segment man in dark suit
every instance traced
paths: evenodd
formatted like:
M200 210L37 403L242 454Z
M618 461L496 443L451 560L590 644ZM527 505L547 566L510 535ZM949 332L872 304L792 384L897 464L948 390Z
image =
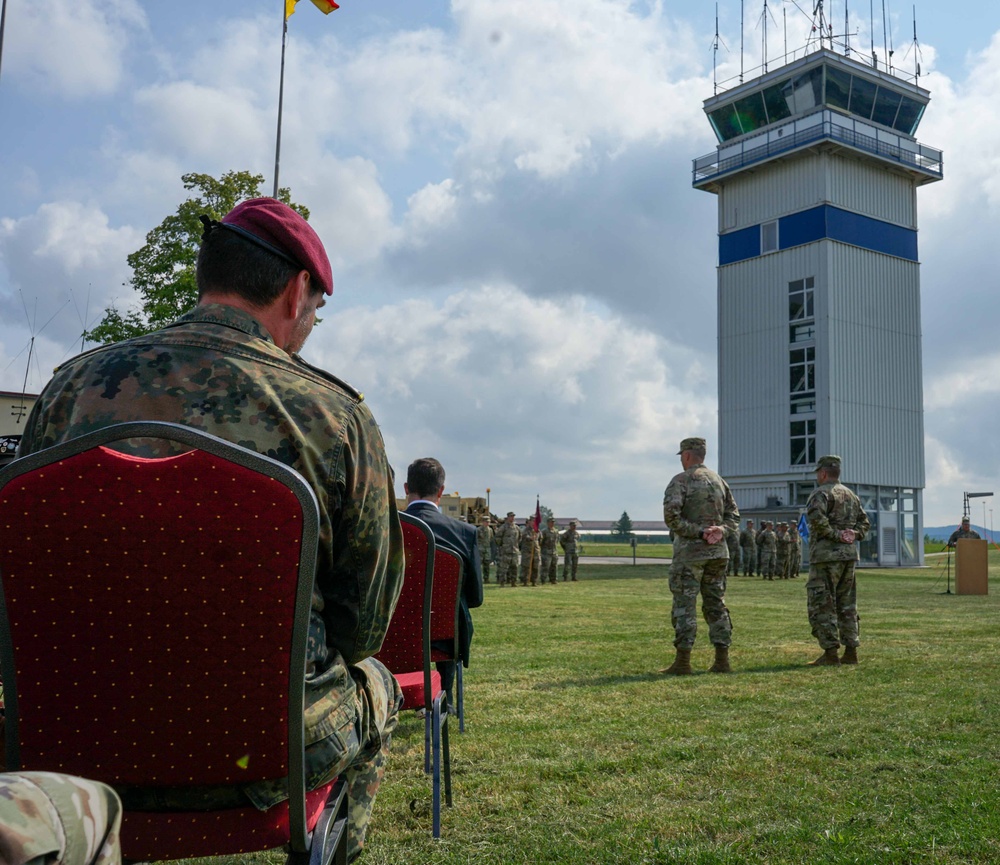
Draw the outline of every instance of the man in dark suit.
M433 458L422 458L414 461L408 468L404 489L408 502L406 512L426 523L431 530L437 545L446 547L459 554L463 562L463 580L459 619L459 659L467 669L473 632L471 609L482 605L484 595L481 563L476 527L442 513L439 503L444 491L445 471L441 463ZM455 706L452 689L455 673L454 662L438 662L437 667L448 695L449 705ZM451 645L435 646L447 652Z

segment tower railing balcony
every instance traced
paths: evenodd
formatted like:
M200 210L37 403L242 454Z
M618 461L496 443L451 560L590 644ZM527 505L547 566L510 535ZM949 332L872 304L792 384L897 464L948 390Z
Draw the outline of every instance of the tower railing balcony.
M693 187L707 186L716 178L754 163L762 162L822 140L830 140L879 157L922 175L929 181L943 178L943 152L909 138L832 110L820 108L815 111L718 147L717 151L695 159L693 163Z

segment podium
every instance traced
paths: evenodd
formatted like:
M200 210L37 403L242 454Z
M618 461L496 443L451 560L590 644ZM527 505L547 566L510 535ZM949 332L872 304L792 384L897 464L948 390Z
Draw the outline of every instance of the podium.
M988 545L985 539L959 539L956 543L955 566L955 586L957 595L988 595Z

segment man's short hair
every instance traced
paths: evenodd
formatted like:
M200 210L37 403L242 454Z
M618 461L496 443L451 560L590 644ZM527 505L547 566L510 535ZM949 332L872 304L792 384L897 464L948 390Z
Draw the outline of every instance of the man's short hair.
M423 497L436 495L443 487L445 483L445 471L441 463L437 459L429 458L420 458L411 463L407 470L407 478L406 482L409 492Z
M232 232L224 230L213 230L204 237L197 259L196 278L199 301L207 292L239 296L256 308L265 308L275 301L282 293L290 280L300 272L301 268ZM323 291L317 284L311 283L315 291Z

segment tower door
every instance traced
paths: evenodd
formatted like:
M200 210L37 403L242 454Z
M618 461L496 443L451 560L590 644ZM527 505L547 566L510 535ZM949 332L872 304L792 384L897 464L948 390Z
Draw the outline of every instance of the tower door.
M899 542L897 513L885 512L880 515L879 523L880 529L880 553L879 557L881 566L897 566L899 562Z

